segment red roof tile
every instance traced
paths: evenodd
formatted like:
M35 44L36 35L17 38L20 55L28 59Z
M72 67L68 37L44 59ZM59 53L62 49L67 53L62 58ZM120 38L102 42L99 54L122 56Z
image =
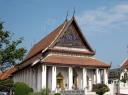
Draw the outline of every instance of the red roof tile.
M64 23L57 27L54 31L49 34L44 38L41 40L36 44L32 47L27 56L25 60L26 60L34 56L40 52L45 49L52 43L59 33L60 31L64 26L65 22Z
M59 33L63 31L67 26L71 24L71 22L73 22L74 21L78 28L79 28L76 21L75 22L75 18L70 19L72 20L66 21L55 29L55 30L48 35L36 44L32 47L27 56L25 60L26 60L34 56L40 52L46 49L47 49L48 46L52 43L53 43L53 42L56 38L56 37L60 35ZM82 37L84 40L85 44L86 44L90 51L87 53L92 54L94 55L94 52L86 40L83 36L80 30L80 33Z
M0 74L0 80L4 80L10 77L14 71L15 72L17 70L16 67L12 67L8 69L7 69Z
M80 57L70 56L56 55L50 55L48 56L41 61L44 63L49 64L64 65L78 65L83 66L98 67L110 67L110 65L108 65L103 62L93 58L89 57Z

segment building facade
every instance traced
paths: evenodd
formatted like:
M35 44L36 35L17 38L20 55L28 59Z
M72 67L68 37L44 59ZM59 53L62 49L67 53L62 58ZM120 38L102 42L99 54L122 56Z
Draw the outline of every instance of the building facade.
M101 83L108 84L108 70L110 66L101 61L94 58L95 52L91 47L84 36L83 35L74 17L73 16L70 20L66 20L54 30L44 38L32 47L27 56L25 60L18 66L17 65L17 70L14 71L12 77L15 83L16 82L24 82L26 83L34 89L34 91L39 91L44 88L48 88L50 92L54 92L66 90L68 91L75 90L81 90L85 92L83 93L91 92L92 90L93 85L96 84Z
M128 58L126 58L122 63L120 69L120 78L119 89L120 87L119 91L121 94L128 95Z

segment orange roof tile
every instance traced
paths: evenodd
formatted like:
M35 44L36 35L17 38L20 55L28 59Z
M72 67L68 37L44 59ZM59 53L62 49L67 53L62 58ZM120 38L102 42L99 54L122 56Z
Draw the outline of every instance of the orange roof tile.
M54 31L49 34L44 38L32 47L24 61L34 56L40 52L44 50L52 43L53 43L53 42L58 35L59 37L59 33L61 32L69 25L74 21L76 23L77 27L78 27L77 23L75 19L75 18L70 19L72 20L66 21L55 29ZM81 35L84 40L85 44L86 44L90 51L87 53L92 54L94 55L94 51L92 49L89 44L83 36L81 32L80 33Z
M53 41L57 36L62 28L64 27L65 21L64 23L57 27L54 31L49 34L44 38L34 45L29 52L26 58L24 59L26 60L34 56L40 52L48 47Z
M0 74L0 80L4 80L10 77L12 74L13 73L17 70L16 67L12 67L8 69L7 69Z
M77 65L84 66L99 67L110 67L110 65L108 65L103 62L93 58L89 57L80 57L70 56L56 55L50 55L48 56L41 61L44 63L49 64L64 65Z

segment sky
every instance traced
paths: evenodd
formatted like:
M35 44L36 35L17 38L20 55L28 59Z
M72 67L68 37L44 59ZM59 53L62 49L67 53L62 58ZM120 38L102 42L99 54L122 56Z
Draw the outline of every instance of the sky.
M4 22L5 31L6 30L10 31L15 39L22 37L24 38L22 45L24 47L29 51L30 48L37 42L44 37L65 20L68 10L68 18L69 20L72 16L75 8L75 16L78 23L82 31L82 32L90 44L93 49L97 51L96 52L95 58L96 58L103 61L108 64L112 63L112 68L114 68L119 67L125 58L128 58L128 5L128 0L0 0L0 20Z

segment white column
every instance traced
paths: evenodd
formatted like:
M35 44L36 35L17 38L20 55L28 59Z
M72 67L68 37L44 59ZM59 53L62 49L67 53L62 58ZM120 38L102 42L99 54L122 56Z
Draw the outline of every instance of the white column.
M25 84L25 71L23 69L23 81Z
M87 95L87 69L85 68L83 68L83 90L85 91L85 95Z
M107 86L108 82L108 75L106 67L104 70L104 84L106 84Z
M28 78L27 76L28 80L27 78L28 81L28 85L30 86L30 68L28 68Z
M33 72L32 76L33 74L32 78L33 76L33 83L32 81L33 89L35 92L36 90L36 70L35 72L34 67L32 72Z
M46 88L46 75L47 69L46 65L42 65L42 76L41 80L42 78L41 82L42 80L41 84L42 82L41 88L43 88L41 89Z
M56 66L53 66L52 69L52 91L56 91Z
M21 79L20 75L21 75L19 71L19 80L21 83Z
M26 84L29 85L29 78L28 69L24 70L26 71Z
M70 67L69 68L68 74L69 72L68 76L69 74L68 79L69 77L68 85L68 89L71 90L72 90L73 82L73 69L74 68Z
M92 80L89 76L89 91L93 90L92 89Z
M17 80L19 83L19 73L17 73Z
M94 82L92 83L96 84L96 69L94 72Z
M33 84L32 77L32 70L31 67L29 71L30 75L30 79L29 82L31 89L32 87L32 82Z
M41 75L41 69L42 68L38 67L37 78L37 90L40 91L41 89L41 78L42 80Z
M17 76L13 75L13 79L14 83L16 82L15 77Z
M27 83L27 70L25 68L25 74L24 72L25 76L25 83Z
M99 68L99 83L101 83L101 70Z
M17 75L16 77L17 74L15 74L13 78L14 79L14 83L16 83L16 79Z
M23 82L23 71L21 71L21 82Z
M96 74L97 84L100 83L101 83L101 79L100 72L99 68L96 69Z

